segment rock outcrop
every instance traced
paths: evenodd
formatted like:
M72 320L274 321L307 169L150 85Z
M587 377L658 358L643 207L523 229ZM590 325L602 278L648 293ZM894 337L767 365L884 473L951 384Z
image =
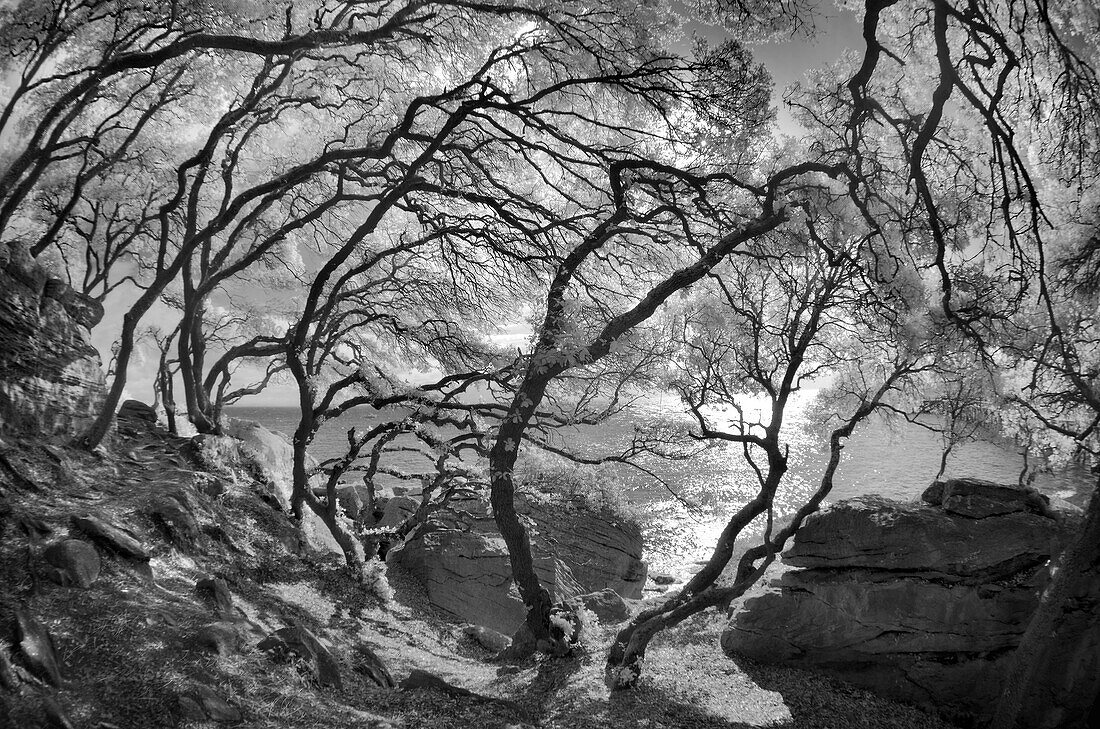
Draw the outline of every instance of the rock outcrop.
M721 638L725 651L759 660L817 668L893 697L938 708L954 717L972 719L984 716L996 698L1007 657L1015 647L1037 605L1039 592L1048 577L1046 563L1059 552L1073 518L1051 510L1045 498L1036 492L970 479L936 483L925 492L925 503L902 503L868 495L840 502L808 519L782 561L799 569L785 572L763 595L744 600Z
M90 343L89 329L102 318L103 308L98 302L75 291L60 281L52 278L15 243L0 243L0 355L0 434L72 437L84 431L96 417L105 399L105 381L98 352Z
M401 547L390 549L386 560L412 573L426 587L430 603L463 620L511 635L523 621L525 611L513 581L506 547L497 530L489 506L474 494L457 496ZM646 579L646 564L641 560L642 540L636 527L610 524L597 515L577 510L567 512L558 504L519 497L516 508L527 521L534 544L536 574L557 602L610 587L626 598L639 598Z

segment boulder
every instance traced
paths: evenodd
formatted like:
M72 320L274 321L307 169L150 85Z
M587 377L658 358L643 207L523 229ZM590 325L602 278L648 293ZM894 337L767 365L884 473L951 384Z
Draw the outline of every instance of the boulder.
M99 577L101 561L98 553L94 547L86 542L76 539L66 539L52 545L46 549L43 556L48 566L44 571L47 578L60 585L87 588Z
M785 573L778 582L782 599L765 599L751 604L737 620L736 642L742 652L754 655L766 653L775 658L795 658L809 654L828 655L830 661L861 660L875 654L974 653L997 651L1015 646L1038 602L1034 586L1000 587L937 583L920 577L854 574L848 571L804 570Z
M758 596L738 601L721 641L725 652L761 661L816 668L891 697L925 705L965 721L983 720L998 695L1007 660L1027 626L1049 573L1045 563L1059 551L1068 534L1065 520L1047 512L1045 503L1026 490L970 479L932 484L921 503L903 503L869 495L839 502L807 519L782 561L799 569L786 571Z
M595 615L602 624L617 624L627 619L630 615L630 610L623 598L610 587L603 590L582 595L578 599L583 605Z
M430 603L468 622L512 635L523 620L526 613L512 580L510 560L487 503L473 492L460 492L404 544L390 549L386 560L412 573L426 587ZM517 510L526 522L534 544L535 571L556 602L608 588L628 598L639 597L646 578L646 565L641 560L642 545L640 534L635 527L608 523L604 518L577 508L521 496L517 501ZM388 500L383 524L397 525L399 516L415 508L417 501L401 496ZM584 581L576 577L577 572L584 576Z
M517 510L533 522L538 533L549 549L568 565L573 575L586 593L610 587L626 599L640 599L646 583L648 569L643 559L643 539L639 525L622 521L608 514L593 512L581 502L562 497L535 498L521 494L517 499Z
M63 681L60 670L60 662L52 636L46 627L39 622L24 609L16 609L15 614L15 645L23 663L37 677L56 687L60 687Z
M105 400L106 386L98 352L92 344L88 330L103 314L99 303L73 290L60 281L50 280L41 265L32 260L18 243L0 243L0 296L0 433L21 436L55 436L69 438L82 434L98 415Z
M284 511L290 512L293 489L293 447L284 435L266 429L257 422L229 418L225 428L226 434L240 441L256 466L261 472L274 498ZM301 530L307 544L311 549L343 555L343 551L323 521L310 508L304 508ZM320 478L314 477L311 481L311 487L320 486Z
M1043 564L1058 550L1060 531L1051 518L1016 510L994 518L974 519L947 512L943 508L898 502L876 496L862 496L837 503L826 511L809 518L799 531L792 547L783 557L785 564L816 569L868 569L925 573L927 577L975 584L1002 579Z
M455 685L432 673L421 669L412 669L409 676L402 680L399 685L403 691L416 690L430 690L454 697L463 697L472 698L479 697L479 695L465 688Z
M117 418L140 421L148 426L155 425L158 418L157 414L153 407L138 400L131 399L123 402L117 413Z
M197 507L184 491L157 496L147 508L146 512L168 541L174 546L182 550L189 551L197 549L205 539L196 514Z
M338 663L326 647L308 630L301 626L289 626L275 631L258 643L257 648L271 653L275 660L284 661L295 658L303 662L309 672L309 677L318 685L342 688L342 681Z
M946 512L976 519L1018 512L1031 513L1047 516L1051 515L1050 499L1033 488L999 484L979 479L963 478L933 483L922 495L922 499L929 504L940 506Z
M134 535L93 514L72 515L72 523L77 530L85 534L93 541L101 546L122 556L145 562L149 562L150 554Z
M386 561L410 572L424 585L432 604L462 620L511 635L524 620L525 610L513 581L507 548L497 529L487 504L474 494L459 494L445 508L433 514L428 523L400 547L390 548ZM553 553L545 541L539 540L535 549L535 571L555 601L569 599L587 591L573 576L568 564ZM390 503L397 502L407 497L395 497Z
M513 633L524 620L525 610L512 580L508 554L503 538L489 534L436 529L425 531L398 549L389 551L387 561L413 574L426 588L429 601L437 607L465 621L488 627L507 634ZM544 555L535 557L535 569L540 579L557 599L572 597L583 591L568 572L568 568L553 558Z
M204 650L223 656L239 654L248 641L250 630L248 625L240 622L226 620L210 623L199 628L194 637L195 645Z
M359 644L353 647L352 669L374 683L383 688L395 688L396 684L391 673L383 660L368 646L364 644Z
M395 529L402 525L408 516L415 513L420 503L417 499L406 496L396 496L387 500L383 509L383 515L374 527Z
M242 720L243 716L240 710L231 705L210 687L203 684L193 683L178 696L178 703L181 716L184 720L198 722L234 723Z
M343 484L337 487L337 498L341 508L349 519L356 520L365 507L367 499L366 489L364 486L351 484Z

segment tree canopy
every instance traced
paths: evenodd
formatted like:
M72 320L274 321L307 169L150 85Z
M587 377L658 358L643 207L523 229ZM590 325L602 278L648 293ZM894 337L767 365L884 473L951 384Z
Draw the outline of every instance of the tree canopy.
M551 619L552 598L535 573L530 535L516 512L516 467L524 449L547 450L584 462L548 435L557 426L602 422L647 388L675 391L692 423L686 439L737 444L758 480L755 497L735 506L707 565L670 600L635 617L622 631L607 663L614 688L635 685L648 641L658 630L745 592L829 492L847 436L873 412L943 416L944 460L980 412L1034 454L1096 457L1100 402L1096 317L1100 275L1096 187L1100 164L1100 84L1095 67L1100 13L1088 0L1051 4L990 0L868 0L840 4L861 22L863 44L783 93L801 130L795 139L776 130L772 77L753 55L754 40L806 38L828 22L817 4L767 0L704 0L676 11L664 1L590 3L575 0L342 0L143 3L135 0L22 1L1 9L0 238L52 264L75 289L101 301L125 301L107 402L83 444L95 448L107 435L136 353L151 339L158 359L157 396L169 404L180 391L188 420L201 433L221 433L225 407L281 378L296 394L294 511L320 514L355 565L360 541L339 514L335 487L346 473L379 474L399 437L412 436L427 464L419 519L457 483L476 483L489 498L527 612L526 646L561 655L572 647ZM774 498L787 470L785 418L791 398L809 381L819 383L830 456L815 490L785 526L774 524ZM366 407L381 415L369 429L349 422L346 456L313 464L307 452L321 425ZM732 583L719 583L739 534L758 517L767 523L758 544L740 556ZM770 413L754 422L738 405L744 395L763 396ZM725 28L721 43L688 36L703 20ZM519 348L501 345L501 330L520 325L531 334ZM155 306L172 309L172 329L145 326ZM1011 727L1021 709L1008 697L999 719ZM621 460L658 449L641 438Z

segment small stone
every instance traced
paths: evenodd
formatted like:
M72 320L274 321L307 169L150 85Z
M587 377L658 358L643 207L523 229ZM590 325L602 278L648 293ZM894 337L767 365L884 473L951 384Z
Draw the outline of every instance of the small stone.
M207 577L199 580L196 584L196 592L213 606L216 613L222 616L230 616L235 615L232 600L232 595L225 581L221 578Z
M373 682L383 688L395 688L395 683L392 675L383 661L370 647L364 644L354 646L355 657L353 663L353 669Z
M210 721L222 723L239 722L244 718L239 710L228 703L211 688L202 684L194 683L178 698L180 711L184 719L190 721Z
M379 528L396 528L402 525L406 518L417 510L419 506L419 502L412 498L405 496L397 496L387 500L382 517L375 526Z
M51 696L46 696L43 700L43 712L46 719L46 724L49 729L74 729L74 725L66 712L57 699Z
M668 574L660 573L656 573L651 576L651 580L658 585L668 585L676 583L678 581L676 577Z
M941 507L946 512L977 519L1019 512L1032 513L1045 516L1051 515L1048 499L1033 488L1025 488L1008 484L1000 484L979 479L965 478L949 480L943 483Z
M145 422L151 424L157 423L157 414L155 410L147 404L140 401L131 399L123 402L117 414L118 418L126 418Z
M92 540L109 549L123 556L146 562L150 559L149 553L133 535L94 515L87 514L82 516L72 515L72 521L75 527L89 536Z
M187 503L186 498L176 495L169 495L155 500L148 509L149 515L173 545L180 549L189 550L193 549L203 540L203 534L193 511Z
M99 577L101 561L98 553L94 547L86 542L76 539L66 539L52 545L44 552L44 559L52 568L45 571L47 578L62 586L73 586L86 589Z
M199 647L221 656L229 656L239 653L243 641L239 626L229 621L220 621L202 626L195 635L195 642Z
M340 506L348 518L354 520L358 519L365 506L366 498L364 493L360 493L366 491L365 487L352 484L341 484L337 490L337 495Z
M629 617L630 610L623 599L615 590L608 588L603 590L583 595L578 598L587 609L594 613L601 623L612 624L621 622Z
M55 687L60 687L62 683L59 661L53 640L47 628L22 609L16 609L15 614L16 644L23 661L31 672Z
M453 696L473 697L477 695L467 689L453 685L435 674L419 669L413 669L408 677L402 680L399 685L401 689L406 691L411 690L427 689Z
M511 639L507 636L499 632L486 627L472 624L469 624L462 627L463 633L473 639L484 648L494 653L498 653L508 648L511 643Z
M39 518L28 515L23 515L18 518L17 523L23 531L32 541L41 539L53 533L54 529L48 524Z
M11 663L5 647L0 644L0 689L11 692L15 692L17 685L17 681L14 667Z
M332 655L311 632L301 626L291 626L277 630L262 640L257 646L261 650L271 652L276 660L289 660L291 656L297 657L306 663L310 668L312 679L319 685L328 685L343 688L338 664Z

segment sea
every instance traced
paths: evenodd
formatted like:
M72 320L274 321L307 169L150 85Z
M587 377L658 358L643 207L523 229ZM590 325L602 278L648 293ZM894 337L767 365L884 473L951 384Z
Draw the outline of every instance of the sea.
M641 524L646 542L646 557L653 567L676 572L708 556L726 520L756 492L757 480L739 445L721 443L690 449L682 460L665 460L651 455L640 461L645 470L622 466L600 466L588 478ZM828 502L864 495L876 495L903 500L917 500L939 472L943 443L942 434L905 420L877 418L860 425L847 442ZM814 421L812 394L793 404L784 422L790 467L776 498L775 516L778 520L794 512L817 487L829 455L824 426ZM673 427L687 423L669 397L634 406L597 426L563 428L553 436L556 444L589 457L621 453L638 429L661 422ZM974 477L1002 483L1016 483L1025 464L1022 450L1007 440L991 435L957 444L948 457L944 477ZM1071 463L1055 470L1040 471L1031 484L1046 495L1083 507L1098 478L1082 465ZM322 426L309 450L320 461L344 454L348 428L365 428L379 421L377 412L362 407ZM244 406L227 409L229 417L256 421L268 428L286 434L294 432L298 419L297 407ZM425 472L428 461L411 451L397 451L390 463L409 472ZM761 531L765 523L761 519L749 529Z

